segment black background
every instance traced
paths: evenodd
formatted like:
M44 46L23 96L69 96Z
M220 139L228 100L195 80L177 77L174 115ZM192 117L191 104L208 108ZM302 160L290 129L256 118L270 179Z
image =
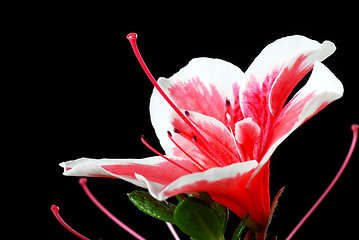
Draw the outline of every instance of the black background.
M350 125L358 120L358 87L356 33L355 15L350 12L350 8L327 10L307 5L296 14L296 6L280 6L272 10L263 5L260 12L254 7L223 4L195 6L183 3L156 6L137 2L118 5L93 4L47 5L33 7L17 20L18 28L13 28L14 38L11 61L16 65L10 78L15 91L7 101L13 105L10 116L15 116L8 128L12 133L9 142L15 145L9 165L24 172L21 176L22 183L16 184L18 173L13 170L9 171L13 183L8 186L17 193L22 205L16 207L19 212L14 213L15 223L20 229L24 226L31 227L25 233L29 237L40 239L77 239L61 227L50 211L51 204L59 205L61 215L72 227L92 239L133 239L95 207L85 195L74 177L64 177L58 163L84 156L94 158L140 158L154 155L139 141L142 133L155 148L161 149L150 123L148 108L152 87L136 60L126 37L128 32L135 32L139 35L138 44L142 55L156 79L160 76L169 77L185 65L193 58L203 56L223 59L237 65L244 71L263 48L272 41L288 35L300 34L319 41L330 40L336 44L338 50L324 62L343 83L345 90L344 97L333 103L298 129L276 150L271 159L270 189L272 197L282 186L286 187L269 230L269 239L276 235L281 239L285 238L325 189L336 173L345 157L351 141ZM299 231L293 239L344 239L355 236L358 223L357 188L358 148L343 176L324 201ZM126 182L110 179L88 179L88 185L96 197L113 213L147 239L172 239L165 224L142 213L129 202L126 193L138 188ZM238 218L232 214L230 219L228 239L238 223ZM289 7L285 12L281 7Z

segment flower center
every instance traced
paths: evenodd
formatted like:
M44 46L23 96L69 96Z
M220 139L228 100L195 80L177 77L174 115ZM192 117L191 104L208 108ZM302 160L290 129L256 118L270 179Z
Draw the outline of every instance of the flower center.
M251 160L250 159L248 155L240 143L236 140L235 135L235 123L232 116L234 115L234 113L233 109L229 100L226 100L226 117L228 124L228 128L231 133L238 155L238 159L242 162Z

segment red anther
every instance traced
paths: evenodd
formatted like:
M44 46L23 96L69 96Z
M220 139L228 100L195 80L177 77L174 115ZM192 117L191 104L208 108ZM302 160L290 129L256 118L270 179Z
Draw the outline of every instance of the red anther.
M229 100L227 98L226 103L226 107L232 106L231 105L231 104Z

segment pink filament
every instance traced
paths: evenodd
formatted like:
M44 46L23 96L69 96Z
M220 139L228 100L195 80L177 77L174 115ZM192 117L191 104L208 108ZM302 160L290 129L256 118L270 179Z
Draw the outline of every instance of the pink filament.
M145 238L144 238L138 234L118 219L101 204L94 196L90 191L87 186L86 181L87 183L87 179L85 178L80 178L79 182L83 189L86 194L95 205L103 212L112 220L121 227L136 238L136 239L141 240L145 240Z
M318 206L327 195L333 187L343 172L347 165L354 151L356 144L358 136L358 131L359 125L355 124L353 124L351 128L353 132L353 137L351 145L347 155L341 167L336 175L328 187L308 212L297 225L292 231L286 239L286 240L290 240L299 229L312 213Z
M191 129L202 141L206 146L209 150L210 150L216 155L217 159L221 159L221 157L217 151L211 145L200 133L197 129L189 120L180 110L170 99L166 94L161 88L156 81L146 65L138 49L136 41L137 39L137 34L135 33L128 33L127 38L130 42L131 46L138 61L151 82L157 90L162 96L166 101L178 115ZM219 166L217 162L216 164Z
M175 146L187 156L187 157L191 159L191 161L195 163L197 167L198 167L203 171L207 170L197 161L186 152L172 137L172 135L168 130L168 136L169 138Z
M166 224L174 238L176 239L174 240L180 240L180 239L176 232L171 223L167 222L166 223Z
M156 154L163 158L174 165L178 167L191 174L192 172L189 170L178 164L174 161L168 158L159 152L150 145L147 142L144 137L145 136L141 136L141 140L144 145Z
M84 236L76 231L67 224L61 217L59 213L59 207L55 205L52 205L51 208L51 210L56 218L63 227L73 234L79 238L83 240L90 240L90 239Z

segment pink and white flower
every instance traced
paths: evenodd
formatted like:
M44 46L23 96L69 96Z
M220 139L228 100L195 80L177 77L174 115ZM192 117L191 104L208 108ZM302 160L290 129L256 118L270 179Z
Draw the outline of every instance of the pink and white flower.
M219 59L203 58L196 58L170 78L159 78L150 100L150 113L153 126L163 148L165 156L153 149L159 155L142 159L95 159L83 158L59 164L64 168L64 175L73 176L104 177L119 178L148 189L152 196L159 200L163 200L181 193L208 192L213 199L227 207L241 217L251 213L250 219L264 230L266 226L270 211L269 182L269 159L278 145L286 139L290 133L330 103L343 95L343 85L321 62L335 51L334 43L327 41L320 43L302 36L289 36L277 40L264 48L245 73L235 65ZM287 100L297 83L312 69L312 73L307 83L287 103ZM147 70L135 46L136 35L130 33L128 37L142 66ZM152 149L143 138L143 142Z

